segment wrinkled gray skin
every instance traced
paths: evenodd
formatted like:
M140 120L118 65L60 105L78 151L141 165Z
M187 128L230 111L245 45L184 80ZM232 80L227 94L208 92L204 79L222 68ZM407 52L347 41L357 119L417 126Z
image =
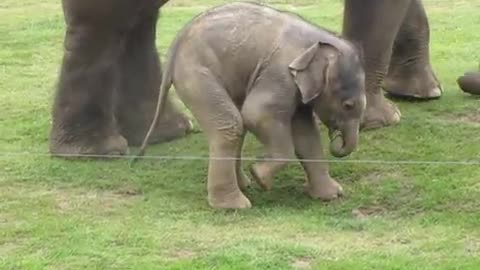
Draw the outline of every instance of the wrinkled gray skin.
M247 130L253 133L266 147L269 157L275 159L290 159L296 157L303 159L324 159L318 131L313 116L314 112L328 128L331 136L330 151L336 157L348 156L357 147L360 121L366 106L366 97L364 87L365 75L357 53L350 43L301 19L295 15L278 11L269 7L248 3L231 3L211 9L193 19L181 32L173 43L167 60L160 92L159 108L155 117L159 117L166 99L168 90L173 83L180 98L198 121L208 138L210 155L208 174L208 201L212 207L238 209L251 207L251 202L241 191L251 182L242 170L240 160L231 160L232 156L240 159L244 136ZM307 175L305 190L311 197L326 200L334 199L342 194L342 187L329 176L327 164L304 161L302 165ZM286 161L266 160L254 164L250 170L255 179L264 189L271 189L274 174L286 165ZM143 155L147 143L143 144L139 155Z
M429 52L430 30L427 15L421 0L345 0L343 22L343 36L349 40L362 45L364 58L366 78L367 108L361 126L363 130L374 129L397 124L401 118L401 112L396 105L384 97L382 87L392 96L400 98L428 100L440 98L442 94L442 87L435 74L431 65Z

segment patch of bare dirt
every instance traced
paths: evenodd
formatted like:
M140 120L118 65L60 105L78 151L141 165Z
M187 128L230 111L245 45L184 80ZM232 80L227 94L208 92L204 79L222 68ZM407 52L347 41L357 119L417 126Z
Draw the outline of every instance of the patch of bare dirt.
M454 123L463 123L476 125L480 125L480 110L476 111L472 111L467 113L457 114L450 115L445 118L447 122Z
M465 241L465 245L464 243L466 253L470 255L471 256L479 256L480 254L480 239L470 238Z
M78 210L87 209L95 209L95 211L104 213L112 211L118 207L123 207L131 205L142 197L142 193L137 189L131 187L127 187L113 191L73 191L57 190L52 194L55 199L57 209L62 213L66 213Z
M191 258L195 256L196 254L196 253L190 250L180 250L175 253L175 257L181 259L187 258Z
M291 267L295 269L311 269L312 258L306 257L301 257L296 259L291 263Z
M13 218L12 219L9 215L8 217L5 213L0 213L0 228L5 225L9 224Z
M375 184L379 184L383 182L387 179L392 179L399 180L399 181L405 178L405 176L398 172L382 172L374 171L360 178L361 183L362 182Z
M169 253L169 258L173 260L187 260L193 258L197 255L197 252L187 249L179 249L177 250L176 250L170 254Z
M15 214L1 213L0 211L0 230L1 232L3 228L12 227L17 227L17 228L21 226L26 222L22 220L21 220L14 215ZM1 212L3 210L1 209L0 209Z
M15 240L14 242L10 242L0 243L0 258L6 258L13 254L18 249L19 249L22 243L22 242Z
M370 206L368 207L362 207L356 208L352 210L352 214L355 218L360 219L365 219L371 216L376 216L381 215L386 212L386 209L384 207L378 206Z
M367 219L369 218L393 214L397 211L403 209L404 204L412 201L418 194L414 184L409 177L405 176L401 172L392 170L394 171L382 172L372 172L360 178L359 183L361 185L367 187L375 194L371 201L365 204L357 205L351 212L352 216L357 219ZM393 192L394 196L390 196L383 194L385 186L395 185ZM417 214L422 209L414 209L416 210L410 214ZM386 189L388 193L393 191L388 191L391 187Z
M132 205L144 197L140 189L128 186L115 190L104 191L79 189L77 188L56 188L39 185L34 185L30 186L18 184L0 188L0 197L4 196L7 200L17 200L24 199L37 201L38 200L44 200L49 202L53 201L54 207L61 213L67 213L80 210L84 211L92 210L99 213L107 213L121 207ZM0 227L9 223L8 216L0 215Z
M143 195L143 191L140 189L136 187L132 186L126 186L124 187L123 187L114 192L115 194L125 196L138 196Z
M476 124L480 124L480 112L477 112L467 115L464 116L459 119L459 121L466 122L474 123Z

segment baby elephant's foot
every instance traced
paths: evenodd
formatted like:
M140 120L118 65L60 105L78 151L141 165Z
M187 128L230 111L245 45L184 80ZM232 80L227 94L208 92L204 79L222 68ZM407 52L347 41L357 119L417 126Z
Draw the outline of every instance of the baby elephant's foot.
M245 190L251 185L251 181L249 177L247 176L243 170L239 170L237 173L237 181L238 185L241 190Z
M267 190L267 191L271 189L273 185L273 177L270 172L268 164L264 163L257 163L252 165L250 169L250 173L251 173L254 180L262 189Z
M326 201L334 200L343 195L343 189L339 183L329 177L315 183L305 183L304 188L305 192L313 199L318 199Z
M251 208L251 203L249 199L239 190L226 194L209 194L208 199L210 206L217 209L244 209Z

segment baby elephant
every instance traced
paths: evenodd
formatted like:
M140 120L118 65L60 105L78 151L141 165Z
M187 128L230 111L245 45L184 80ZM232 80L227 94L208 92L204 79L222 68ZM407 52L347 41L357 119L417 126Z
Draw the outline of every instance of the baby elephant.
M348 156L356 147L359 135L359 124L366 105L364 85L365 75L358 53L352 44L328 31L313 25L294 14L284 12L259 4L236 2L215 7L197 16L181 30L171 47L166 62L157 110L153 124L163 109L168 90L173 83L180 98L198 121L200 126L208 137L210 156L208 172L208 200L211 207L239 209L252 207L250 201L241 191L250 183L249 178L243 173L240 159L243 141L247 130L251 132L266 146L269 159L253 164L251 173L258 184L265 189L270 189L275 173L285 166L288 160L297 157L301 159L308 179L304 189L311 197L326 200L334 199L342 194L342 187L329 176L327 164L311 161L324 158L319 135L313 113L329 128L331 153L337 157ZM145 143L139 153L139 157L145 153ZM153 125L145 139L146 143L153 129Z

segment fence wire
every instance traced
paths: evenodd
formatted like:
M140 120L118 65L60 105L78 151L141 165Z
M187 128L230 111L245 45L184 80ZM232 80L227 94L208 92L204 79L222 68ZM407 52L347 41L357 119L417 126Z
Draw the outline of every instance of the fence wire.
M362 164L393 165L428 165L451 166L480 166L480 160L393 160L371 159L311 159L289 158L280 158L258 157L244 156L240 157L218 157L206 156L184 155L146 155L139 157L135 155L106 155L84 154L59 154L54 156L50 153L32 152L0 152L0 158L5 159L23 156L28 157L52 157L75 158L100 159L115 159L132 160L135 158L149 160L180 160L203 161L208 161L212 160L221 161L237 161L235 160L248 161L297 162L320 163L339 163Z
M0 150L0 159L7 159L21 156L30 157L54 157L96 159L109 159L132 160L136 159L141 160L181 160L204 161L214 160L225 161L231 160L254 161L267 161L290 162L330 163L370 164L385 165L419 165L458 166L480 166L480 152L479 159L469 160L394 160L372 159L352 159L348 158L336 159L311 159L289 158L282 159L276 158L243 156L239 157L217 157L194 155L145 155L139 157L133 154L121 155L76 154L59 154L53 155L47 152L9 152ZM467 117L477 111L456 115L457 118L448 119L444 117L430 118L423 116L402 115L401 120L401 124L408 124L413 125L429 123L432 124L446 124L463 122L458 118ZM433 116L436 114L442 115L443 112L439 111L437 112L425 112L426 115ZM477 128L480 124L472 120L468 125ZM316 119L320 130L326 130L326 127ZM202 133L195 121L195 131L192 133ZM18 115L25 115L25 111L18 111Z

